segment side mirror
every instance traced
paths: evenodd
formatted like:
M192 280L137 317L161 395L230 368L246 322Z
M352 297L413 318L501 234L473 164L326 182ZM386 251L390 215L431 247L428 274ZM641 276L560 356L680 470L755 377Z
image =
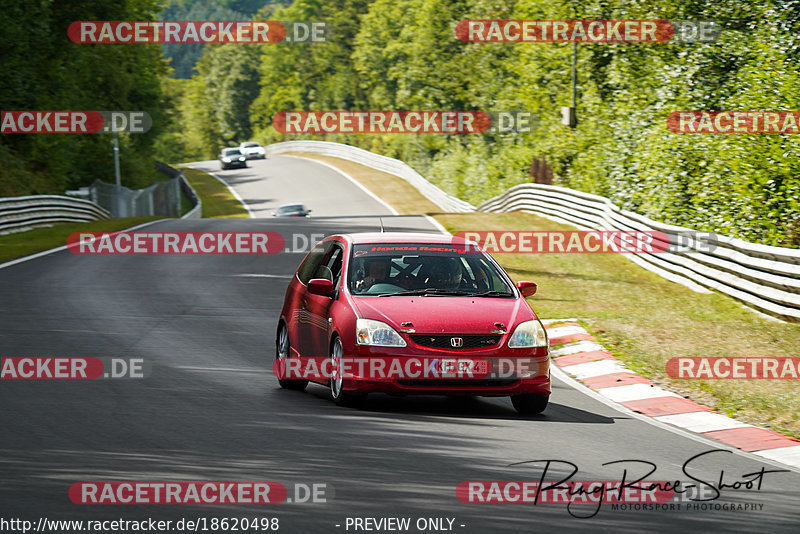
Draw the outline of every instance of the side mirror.
M329 297L333 295L334 291L334 286L331 280L324 279L319 278L317 279L311 279L308 283L308 292L312 294L317 295Z
M537 289L537 284L532 282L526 281L517 282L516 286L520 291L524 297L528 297L532 296L536 293Z

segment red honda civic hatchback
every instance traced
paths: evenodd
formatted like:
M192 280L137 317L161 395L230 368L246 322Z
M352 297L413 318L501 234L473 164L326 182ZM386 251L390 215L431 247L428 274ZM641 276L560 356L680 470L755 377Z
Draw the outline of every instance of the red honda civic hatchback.
M282 388L303 390L310 380L330 387L331 395L336 404L352 404L374 391L398 395L418 394L492 396L509 396L518 413L537 414L546 408L551 390L548 340L544 327L524 298L535 294L536 284L529 282L514 283L498 263L474 242L459 237L418 233L361 233L329 236L317 244L304 259L288 287L277 329L275 371Z

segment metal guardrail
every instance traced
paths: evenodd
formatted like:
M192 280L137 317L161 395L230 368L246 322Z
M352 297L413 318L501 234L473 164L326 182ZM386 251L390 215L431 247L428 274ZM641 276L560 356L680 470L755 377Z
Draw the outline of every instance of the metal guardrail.
M677 243L691 236L696 240L694 250L648 254L624 254L632 261L664 277L696 289L710 288L740 300L756 308L774 315L795 320L800 319L800 250L756 244L718 234L697 232L688 228L661 223L640 215L621 209L606 198L561 187L538 184L521 184L477 206L479 211L494 212L524 211L576 226L581 229L637 231L658 231L669 235L671 243Z
M666 279L682 284L696 291L708 293L713 289L737 299L755 308L783 318L794 320L800 319L800 250L756 244L718 234L700 233L688 228L661 223L619 208L607 198L562 187L539 184L521 184L475 207L442 191L401 161L347 145L318 141L290 141L267 146L267 155L291 152L308 152L342 158L403 178L442 209L453 212L483 211L488 212L523 211L588 230L659 231L668 235L672 243L682 242L688 234L697 239L694 251L663 252L654 254L632 253L623 256Z
M33 228L52 225L53 223L66 222L83 222L111 218L110 213L99 206L87 200L57 195L34 195L17 197L0 198L0 234L25 231Z
M266 146L266 156L292 152L307 152L341 158L368 166L375 169L404 179L417 189L427 198L442 209L449 212L470 212L475 211L475 206L448 194L427 180L405 163L399 160L367 151L353 146L337 143L321 141L302 140L283 142Z

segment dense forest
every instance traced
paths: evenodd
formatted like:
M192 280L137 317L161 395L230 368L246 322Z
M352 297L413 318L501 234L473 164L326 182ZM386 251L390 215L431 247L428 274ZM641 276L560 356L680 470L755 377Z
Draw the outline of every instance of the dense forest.
M264 0L169 0L157 17L161 20L179 21L184 20L207 20L211 21L248 20L262 8L262 15L268 15L282 4L292 3L288 0L282 2L273 2L271 6ZM164 44L163 49L173 71L170 76L185 80L198 73L196 66L198 60L204 52L204 44Z
M95 13L84 7L65 8L72 2L31 3L42 12L25 32L40 32L55 54L44 64L25 60L27 50L15 35L3 35L7 66L15 75L0 81L3 108L110 107L148 110L159 125L152 134L127 140L133 153L177 161L214 157L220 147L252 138L264 143L304 137L344 142L402 159L447 191L475 204L531 178L532 162L553 172L553 183L607 196L620 206L666 222L715 231L773 245L800 247L800 136L785 134L704 135L676 134L666 130L666 117L674 110L800 110L800 0L627 0L505 0L297 0L290 5L220 2L220 7L261 19L327 22L331 37L326 43L230 44L205 46L188 80L169 72L151 47L108 47L64 44L62 37L69 20L157 17L155 2L128 0L125 7ZM577 128L561 126L559 108L570 104L571 43L464 43L455 37L454 26L464 19L626 19L717 20L724 28L718 41L703 43L583 43L578 45ZM535 113L534 129L525 134L441 135L284 135L273 130L272 117L281 110L525 110ZM73 157L82 150L94 155L89 141L71 141L77 150L65 158L70 143L38 135L41 139L2 139L0 194L30 190L40 176L59 177L50 183L60 187L88 177L87 168L100 168L101 160ZM190 14L192 1L168 8ZM56 67L60 79L45 74ZM182 59L182 76L190 75Z
M164 124L162 78L167 77L167 65L158 44L130 46L87 45L72 43L66 36L70 22L82 20L154 20L159 6L155 0L106 1L89 3L76 0L43 1L0 0L0 11L4 16L4 26L0 36L2 71L0 78L0 107L4 110L108 110L147 111L153 119L153 129L147 135L120 135L121 169L126 185L144 185L153 178L153 155L157 139ZM89 184L96 178L113 181L113 159L111 134L45 134L35 135L5 134L0 136L0 196L42 193L62 193L67 189Z

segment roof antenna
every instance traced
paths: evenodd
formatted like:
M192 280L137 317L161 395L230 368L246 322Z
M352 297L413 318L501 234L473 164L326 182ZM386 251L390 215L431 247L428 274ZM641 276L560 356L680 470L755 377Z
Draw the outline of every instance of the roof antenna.
M386 232L385 231L382 219L383 218L379 217L380 227L380 232L382 233Z

